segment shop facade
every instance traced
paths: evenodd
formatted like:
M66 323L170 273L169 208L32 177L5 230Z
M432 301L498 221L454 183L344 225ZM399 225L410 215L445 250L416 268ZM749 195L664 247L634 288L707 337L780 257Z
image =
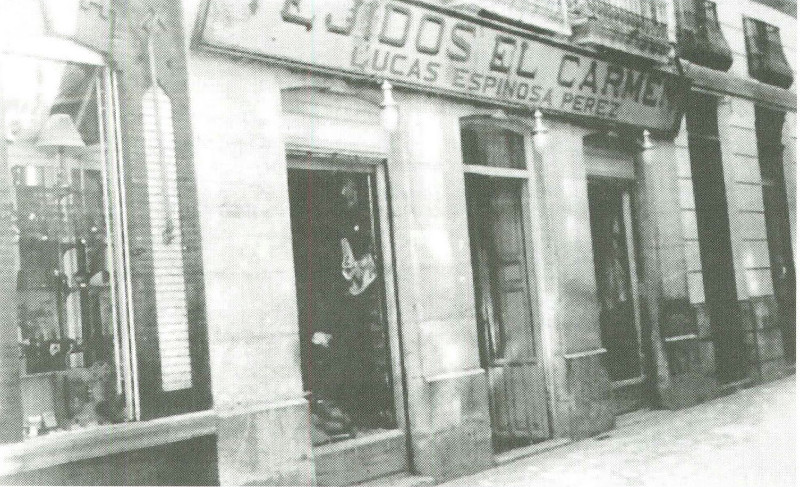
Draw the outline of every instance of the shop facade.
M217 323L226 344L211 344L215 408L230 409L218 432L220 478L235 483L251 481L344 484L408 471L440 480L484 469L505 458L612 429L615 415L655 406L681 407L714 395L714 379L700 373L693 309L689 301L679 201L663 195L666 184L678 195L674 139L681 122L685 81L657 45L641 57L604 59L589 48L459 10L415 2L243 4L200 1L186 18L196 19L189 51L189 92L204 103L193 109L200 210L208 224L203 231L209 325ZM354 301L346 261L367 262L375 281ZM214 378L215 362L240 357L238 382ZM339 377L362 366L372 383L344 381ZM346 328L359 327L374 340L369 345L350 336ZM259 458L237 456L244 440ZM280 377L280 388L256 387L271 377ZM238 327L224 326L236 309ZM261 424L263 437L244 427ZM272 353L254 358L255 349L268 349ZM219 161L235 160L236 171Z
M76 24L65 34L44 17L36 37L48 40L49 28L76 41L57 51L4 52L2 73L25 72L38 91L5 80L1 105L6 118L3 186L17 233L4 234L3 251L14 269L4 285L2 419L4 479L21 483L127 483L194 484L347 485L397 475L417 475L438 481L478 471L515 457L609 431L618 415L642 409L685 407L793 370L795 202L794 91L748 79L745 37L728 40L742 43L729 74L717 42L687 42L698 8L644 1L634 16L604 2L540 2L537 9L514 11L503 2L335 1L250 2L185 0L120 5L75 1ZM794 33L794 19L758 3L756 21L781 16L780 30ZM670 40L678 40L678 59L670 54ZM786 84L786 70L778 68L777 83ZM55 62L81 69L41 67ZM618 35L635 27L639 37Z

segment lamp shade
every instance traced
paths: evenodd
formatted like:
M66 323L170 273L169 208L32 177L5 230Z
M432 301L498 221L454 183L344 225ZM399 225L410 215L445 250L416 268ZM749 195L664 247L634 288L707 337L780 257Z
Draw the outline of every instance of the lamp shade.
M85 144L74 123L70 115L57 113L51 115L46 121L39 135L37 146L43 148L84 148Z

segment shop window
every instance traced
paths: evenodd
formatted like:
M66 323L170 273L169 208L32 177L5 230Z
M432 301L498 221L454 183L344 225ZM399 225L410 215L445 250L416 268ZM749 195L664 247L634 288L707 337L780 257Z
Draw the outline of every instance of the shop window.
M126 405L126 385L131 380L123 360L125 332L117 304L111 243L114 226L109 209L109 185L98 120L102 67L43 60L6 54L2 60L2 84L6 153L14 197L18 235L17 311L18 339L21 351L21 385L24 425L19 425L29 437L56 431L131 420L131 410Z
M178 175L171 102L160 87L146 92L142 102L145 160L122 165L117 158L112 74L103 66L49 60L6 53L0 59L4 149L15 217L16 315L16 340L20 348L21 430L26 438L203 409L210 405L206 367L197 353L205 344L197 307L203 296L192 290L189 262L186 257L192 240L185 238L180 199L189 190ZM144 194L130 195L143 186L127 185L124 170L134 170L139 163L145 170ZM149 241L127 242L131 230L147 236L139 228L148 224ZM17 387L16 383L0 379L0 387Z
M525 169L525 158L524 139L522 135L510 130L489 125L472 125L467 127L463 127L461 135L462 141L463 160L465 165L478 165L502 168Z
M749 73L754 78L763 82L784 88L788 88L793 82L793 72L787 61L782 45L779 27L752 18L744 17L744 27L748 58Z
M375 172L365 171L290 168L288 177L300 334L303 388L310 393L312 420L312 442L315 446L398 428L395 414L386 304L380 230L378 223Z

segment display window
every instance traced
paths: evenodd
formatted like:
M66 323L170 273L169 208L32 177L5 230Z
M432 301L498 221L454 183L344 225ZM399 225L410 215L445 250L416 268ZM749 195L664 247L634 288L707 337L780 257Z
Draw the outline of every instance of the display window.
M132 417L126 402L125 383L131 379L123 370L122 330L112 281L113 261L110 250L113 228L109 200L109 179L103 147L101 121L103 68L99 66L47 60L28 56L5 54L2 59L2 82L5 147L16 219L17 269L17 336L20 349L21 390L25 435L31 437L61 430L68 430L124 421Z
M33 40L19 51L12 44L0 43L0 116L4 136L0 143L0 155L9 192L8 207L13 215L15 283L4 305L16 310L16 326L7 325L4 334L15 337L19 350L19 389L22 437L27 438L207 409L211 405L203 305L202 278L195 211L186 216L195 199L190 165L181 166L170 96L162 87L157 71L140 104L123 108L142 112L141 134L120 131L117 78L102 55L71 41L32 29ZM11 398L18 394L4 389L17 386L16 373L12 380L0 377L0 388ZM124 148L140 144L144 155L127 157Z

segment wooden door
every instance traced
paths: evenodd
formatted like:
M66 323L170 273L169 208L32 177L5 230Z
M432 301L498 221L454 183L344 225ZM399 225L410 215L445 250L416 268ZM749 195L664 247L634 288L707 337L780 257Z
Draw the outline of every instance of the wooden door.
M510 178L495 178L467 175L468 214L469 218L482 365L487 371L493 443L497 452L549 438L545 377L542 363L535 346L538 341L538 323L533 312L526 243L526 232L523 205L523 181Z

